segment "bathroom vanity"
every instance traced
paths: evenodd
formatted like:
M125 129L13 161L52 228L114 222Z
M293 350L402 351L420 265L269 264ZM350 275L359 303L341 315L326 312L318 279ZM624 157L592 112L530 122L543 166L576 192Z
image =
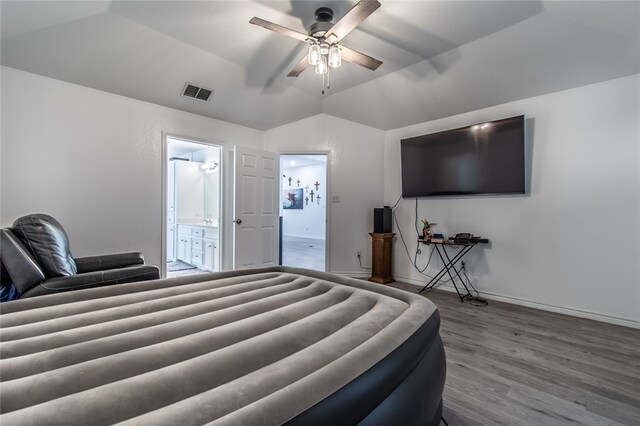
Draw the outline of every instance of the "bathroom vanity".
M219 271L218 257L219 235L219 228L216 226L188 224L177 224L177 259L205 270L214 271Z

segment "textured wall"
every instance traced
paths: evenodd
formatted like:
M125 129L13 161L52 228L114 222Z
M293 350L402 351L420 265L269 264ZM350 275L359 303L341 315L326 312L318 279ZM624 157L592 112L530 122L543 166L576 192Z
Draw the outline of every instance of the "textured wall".
M137 250L142 251L149 263L161 265L162 198L162 132L224 143L223 161L227 160L229 150L235 144L262 149L263 133L256 130L119 96L8 68L2 66L1 193L0 224L8 226L19 216L35 212L49 213L61 222L69 234L73 255L80 256ZM224 233L223 240L224 251L231 249L230 233ZM223 180L229 188L233 179L228 178Z
M385 199L387 204L396 202L400 193L400 139L450 129L485 121L523 114L526 120L529 190L527 196L488 196L461 198L425 198L419 200L418 218L426 218L439 224L436 230L445 233L470 232L490 238L491 246L475 248L468 257L468 267L480 290L489 295L509 301L631 325L640 327L640 165L640 74L579 88L523 100L387 132L385 146ZM414 199L404 200L397 211L400 228L408 241L411 255L415 252ZM426 280L412 268L400 240L395 242L395 278L418 283ZM426 263L427 249L418 257L420 266Z
M329 234L326 240L329 248L328 271L362 275L368 273L359 269L357 251L362 251L364 265L369 263L371 241L368 234L373 228L373 208L381 205L383 200L383 174L384 132L373 128L330 116L322 114L317 116L279 127L265 132L265 149L285 153L328 152L329 189L327 209L329 224ZM339 202L332 202L331 196L339 197Z

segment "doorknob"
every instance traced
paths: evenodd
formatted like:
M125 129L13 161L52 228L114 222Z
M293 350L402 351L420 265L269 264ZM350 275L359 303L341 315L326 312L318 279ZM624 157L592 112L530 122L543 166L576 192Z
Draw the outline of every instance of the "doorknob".
M239 225L243 222L242 221L241 219L237 219L232 222L234 222Z

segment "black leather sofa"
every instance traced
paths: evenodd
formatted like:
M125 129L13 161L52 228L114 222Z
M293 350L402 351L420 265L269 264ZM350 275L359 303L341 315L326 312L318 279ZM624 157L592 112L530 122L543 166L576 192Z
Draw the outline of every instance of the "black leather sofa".
M13 283L21 299L29 297L80 289L156 279L160 278L158 266L146 265L142 253L137 252L78 258L74 258L70 252L68 236L61 225L53 217L43 214L33 214L16 219L12 227L0 230L0 258L6 271L2 276L2 284Z

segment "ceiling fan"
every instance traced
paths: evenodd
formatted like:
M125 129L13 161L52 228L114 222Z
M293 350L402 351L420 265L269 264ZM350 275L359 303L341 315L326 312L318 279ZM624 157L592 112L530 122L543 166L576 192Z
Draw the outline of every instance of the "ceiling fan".
M309 66L315 66L315 73L324 75L328 74L330 68L339 68L343 59L371 70L376 70L383 62L339 44L341 40L359 25L363 21L382 5L376 0L361 0L344 16L335 25L333 21L333 10L327 7L319 7L315 13L316 22L310 26L308 35L257 17L251 18L250 23L284 35L291 37L309 44L309 51L301 61L288 73L287 77L297 77Z

